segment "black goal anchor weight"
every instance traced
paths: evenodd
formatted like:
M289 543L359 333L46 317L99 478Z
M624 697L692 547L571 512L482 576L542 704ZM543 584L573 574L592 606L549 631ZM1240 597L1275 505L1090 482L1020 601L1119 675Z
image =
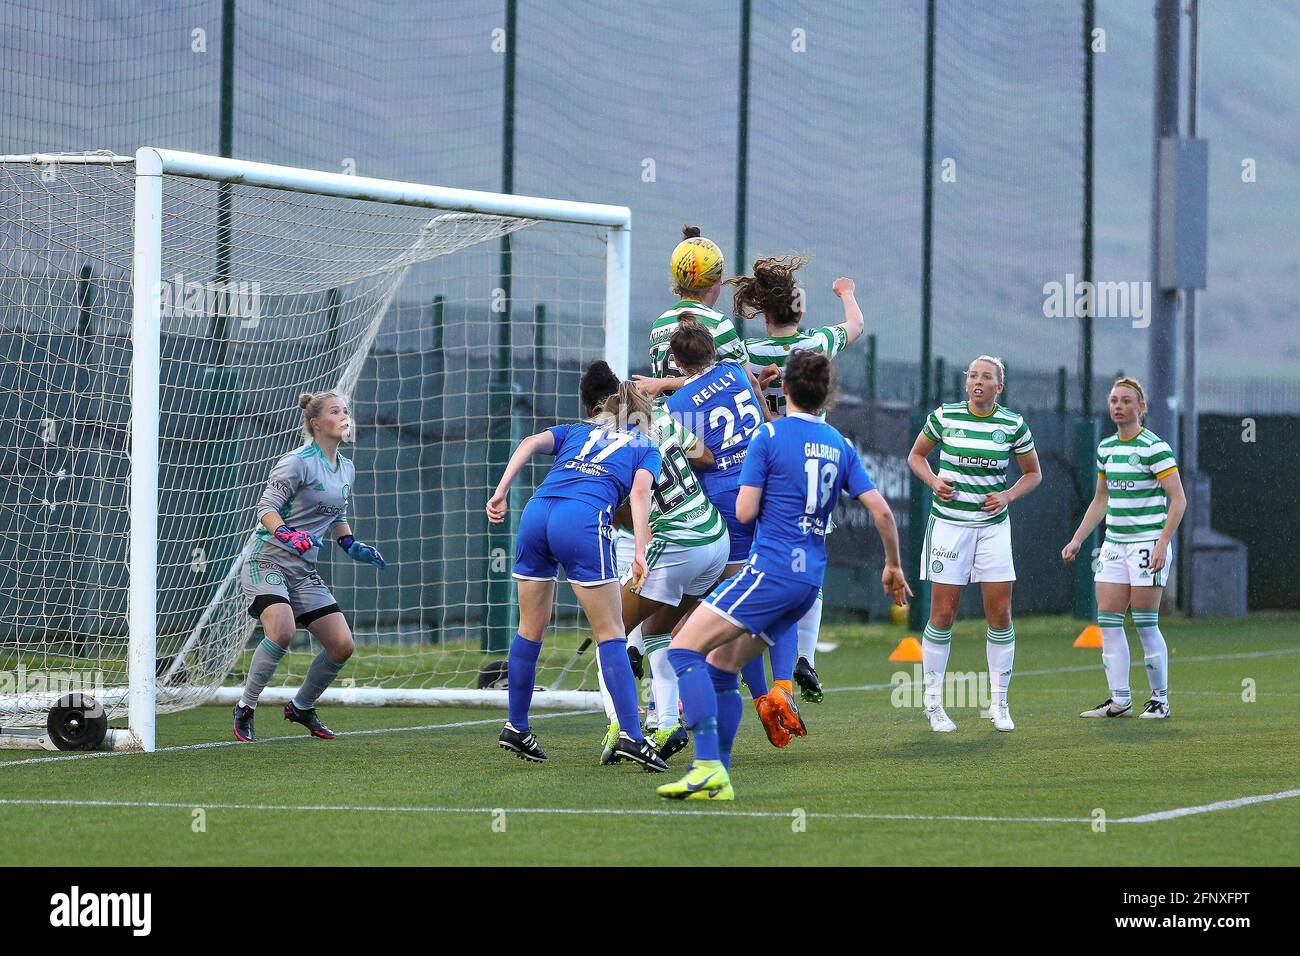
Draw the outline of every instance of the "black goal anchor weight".
M51 742L60 750L94 750L104 742L108 728L108 719L103 707L91 696L79 692L65 695L58 700L48 713L46 727Z

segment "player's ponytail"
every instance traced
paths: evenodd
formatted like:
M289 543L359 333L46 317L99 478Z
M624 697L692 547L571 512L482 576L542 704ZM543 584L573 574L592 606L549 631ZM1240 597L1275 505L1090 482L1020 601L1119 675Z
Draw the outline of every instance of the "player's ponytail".
M624 381L619 384L616 392L605 400L603 407L595 419L610 427L614 427L622 430L630 427L649 435L653 407L651 399L630 381Z
M726 281L734 286L733 311L737 316L747 319L762 315L775 326L797 325L803 313L802 293L795 276L796 271L810 260L807 256L786 255L755 260L752 275L742 275Z
M790 354L784 369L783 381L787 397L799 410L814 414L828 410L833 403L835 387L832 363L826 355L803 349L797 349Z
M341 399L345 404L349 404L347 396L337 391L326 391L319 393L301 392L298 401L298 405L303 415L301 433L304 440L310 442L315 440L314 432L311 425L312 420L320 416L324 410L326 402L332 398ZM350 427L346 440L352 439Z
M671 337L669 345L671 353L679 367L689 373L694 373L712 365L716 357L716 347L711 333L701 324L692 312L684 312L679 316L677 329Z

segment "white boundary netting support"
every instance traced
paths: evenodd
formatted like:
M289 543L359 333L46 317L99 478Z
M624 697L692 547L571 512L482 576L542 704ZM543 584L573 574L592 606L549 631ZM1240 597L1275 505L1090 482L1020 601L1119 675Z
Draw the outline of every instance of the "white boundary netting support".
M489 628L488 594L499 594L509 557L487 553L482 504L496 478L486 435L503 435L503 411L492 396L508 395L508 440L577 414L576 381L584 362L603 356L620 375L627 374L629 215L627 208L433 187L144 148L134 158L87 154L0 157L0 410L16 425L0 443L6 491L0 502L0 679L0 745L15 728L35 727L68 687L93 694L113 719L127 718L128 732L110 732L106 746L154 749L154 716L235 694L253 630L237 575L253 548L254 505L273 461L301 445L298 392L337 389L352 396L357 442L342 448L358 468L352 522L359 538L380 546L391 565L380 572L331 554L320 567L353 626L359 650L325 701L367 704L504 704L504 691L476 687L480 666L503 653L499 623ZM561 588L552 641L539 681L553 681L540 706L591 706L590 683L593 653L580 658L577 609ZM264 699L276 701L292 692L314 653L302 631Z

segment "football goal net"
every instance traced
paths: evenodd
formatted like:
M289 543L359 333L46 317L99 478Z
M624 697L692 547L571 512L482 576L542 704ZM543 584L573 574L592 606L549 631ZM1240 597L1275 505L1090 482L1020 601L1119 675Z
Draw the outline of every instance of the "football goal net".
M577 380L587 361L604 357L619 375L627 374L629 215L627 208L433 187L142 147L133 157L97 153L0 156L0 745L154 749L156 715L235 699L259 632L238 581L253 548L257 503L274 462L303 445L299 393L338 390L348 396L356 434L341 450L357 467L348 516L356 535L385 554L386 569L352 562L336 546L323 549L319 570L353 627L358 650L322 703L504 705L501 664L518 620L511 573L514 525L489 526L483 508L516 440L556 421L581 417ZM562 587L538 677L540 706L585 707L594 702L595 673L574 599ZM301 629L262 701L288 699L316 653ZM513 521L544 472L544 461L521 475L512 505Z

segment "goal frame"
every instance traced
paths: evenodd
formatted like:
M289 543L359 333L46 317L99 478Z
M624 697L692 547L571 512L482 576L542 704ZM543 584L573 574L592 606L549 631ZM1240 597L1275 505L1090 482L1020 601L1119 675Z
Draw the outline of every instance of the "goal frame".
M487 214L588 225L605 229L605 360L622 379L628 375L629 349L631 212L627 207L435 186L290 167L146 146L138 149L132 157L101 153L70 154L48 153L0 156L0 162L43 164L134 164L134 200L132 274L131 446L129 559L127 729L108 731L103 749L153 751L156 747L157 588L161 334L162 229L164 177L171 176L456 212ZM323 700L372 705L424 705L443 704L505 706L504 690L350 688L327 695ZM538 706L590 707L597 698L591 692L538 693ZM0 745L39 746L36 735L0 733ZM208 702L224 700L221 687ZM268 689L268 703L276 689Z

